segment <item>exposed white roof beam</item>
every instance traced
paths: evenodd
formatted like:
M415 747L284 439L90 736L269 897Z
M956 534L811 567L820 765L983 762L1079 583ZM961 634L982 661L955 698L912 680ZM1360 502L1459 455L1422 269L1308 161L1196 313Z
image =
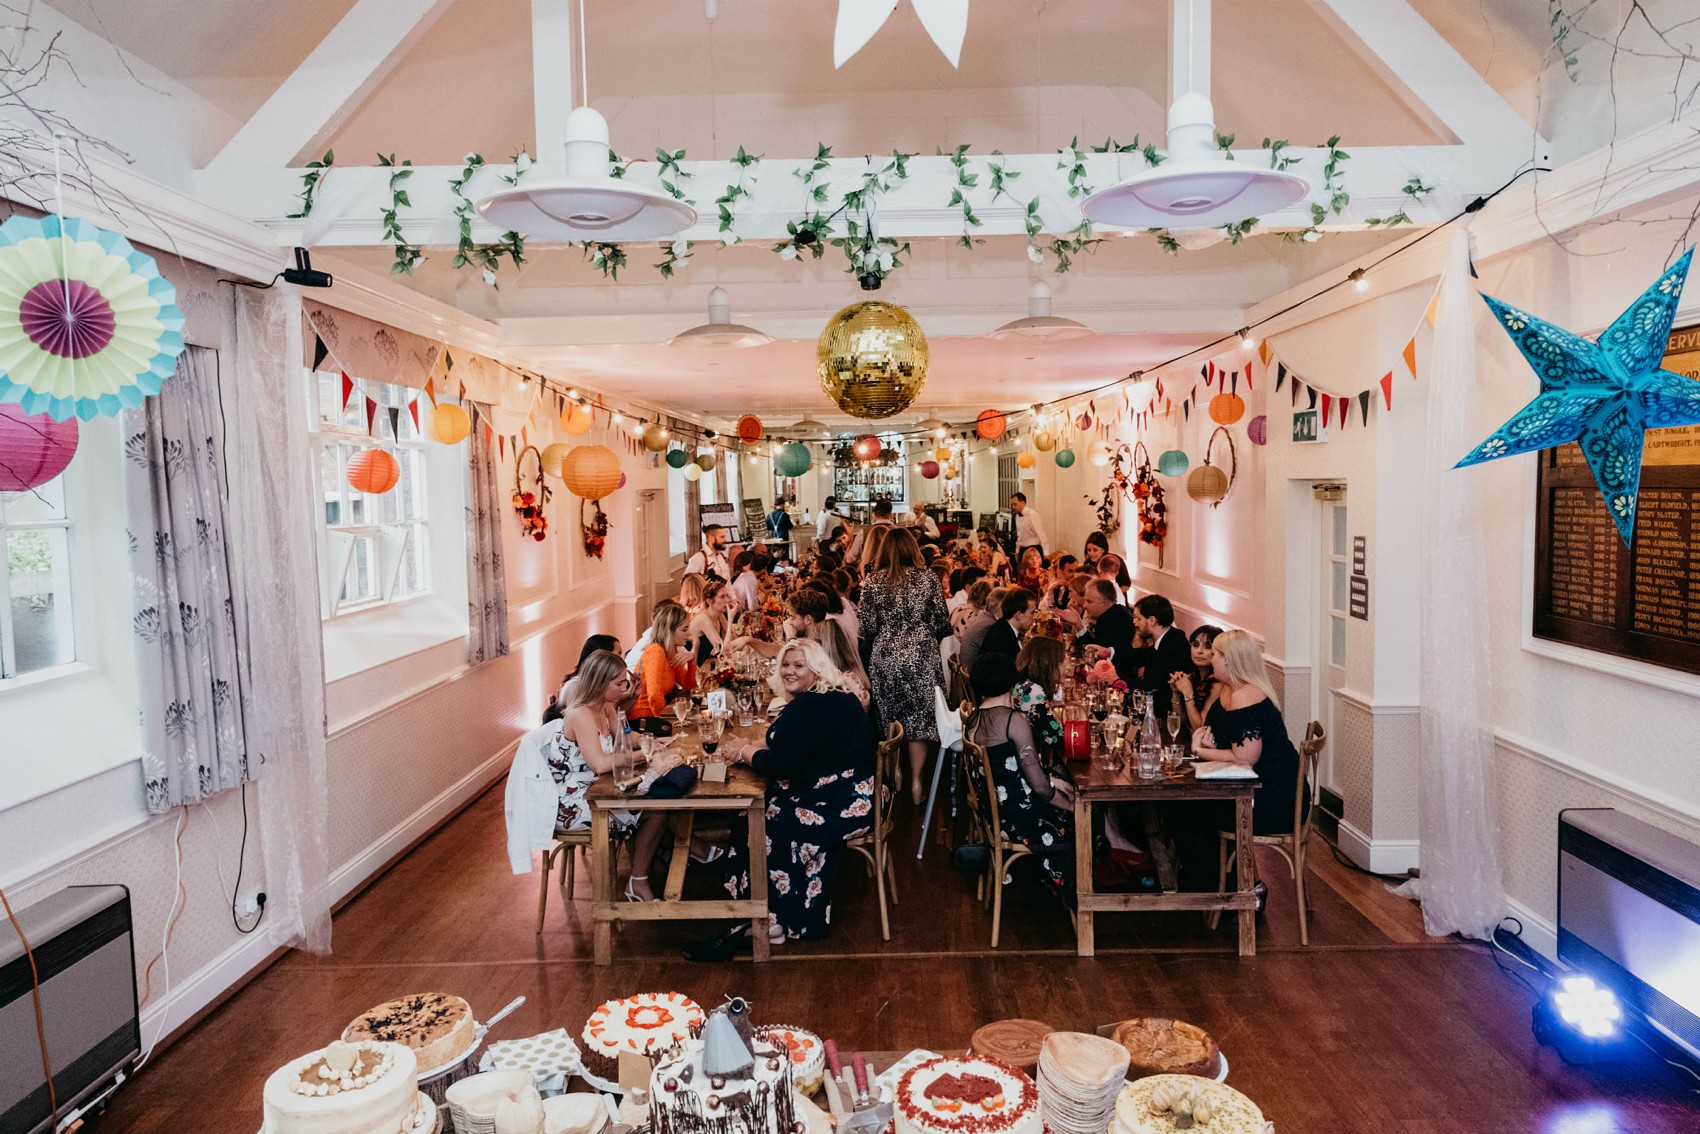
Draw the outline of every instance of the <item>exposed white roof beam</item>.
M1544 156L1546 143L1520 114L1405 0L1309 0L1324 20L1398 91L1411 109L1439 131L1449 133L1464 145L1492 147L1523 158Z
M302 151L323 145L454 0L359 0L231 139L200 175L202 189L221 196L252 170L285 169Z
M535 138L532 156L539 166L537 174L544 177L556 170L564 170L564 150L567 118L575 104L575 80L582 82L584 76L575 76L573 0L532 0L532 50Z

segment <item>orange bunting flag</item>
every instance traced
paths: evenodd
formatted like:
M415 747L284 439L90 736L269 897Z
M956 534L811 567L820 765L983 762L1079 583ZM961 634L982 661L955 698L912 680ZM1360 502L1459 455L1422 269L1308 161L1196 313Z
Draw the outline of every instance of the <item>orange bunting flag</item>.
M528 431L527 427L522 427L520 435L522 443L525 447L529 447L528 435Z
M1266 339L1259 343L1258 352L1260 360L1265 366L1269 365L1271 354L1271 349Z
M1437 317L1438 303L1438 288L1431 299L1425 313L1424 318L1431 326L1435 325Z
M1248 362L1244 369L1245 378L1247 385L1249 391L1253 389L1253 370L1252 365Z
M1393 375L1390 370L1379 382L1380 387L1384 395L1386 409L1391 410L1392 390L1392 381Z
M1402 355L1414 381L1417 377L1416 368L1416 346L1414 336L1404 347Z

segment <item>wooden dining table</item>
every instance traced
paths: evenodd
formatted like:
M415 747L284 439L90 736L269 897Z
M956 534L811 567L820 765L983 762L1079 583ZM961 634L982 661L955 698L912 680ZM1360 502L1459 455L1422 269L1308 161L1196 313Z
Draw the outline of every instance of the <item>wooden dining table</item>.
M765 811L767 781L744 765L725 765L726 780L717 783L700 778L707 765L699 765L699 779L689 792L674 798L654 798L620 790L611 776L601 776L587 789L585 797L591 808L591 841L593 956L595 965L611 964L613 927L619 922L718 919L750 920L755 962L769 960ZM746 899L683 900L682 891L696 815L703 813L734 816L741 811L746 817L751 891ZM616 890L616 858L611 844L610 817L614 811L663 812L673 821L674 843L663 900L629 903ZM682 729L668 750L696 763L708 759L694 730ZM745 728L727 727L721 741L722 748L739 739L761 740L768 722L760 720Z
M1069 765L1076 786L1075 813L1077 916L1077 955L1095 956L1095 913L1186 910L1224 910L1238 912L1240 957L1255 956L1256 895L1252 855L1252 810L1256 779L1197 779L1190 764L1183 765L1179 772L1147 780L1139 777L1131 759L1113 772L1094 760L1074 762ZM1175 864L1160 829L1158 804L1220 800L1234 802L1237 891L1186 893L1178 891ZM1133 802L1141 813L1148 847L1157 867L1160 887L1157 892L1096 893L1092 871L1093 808Z

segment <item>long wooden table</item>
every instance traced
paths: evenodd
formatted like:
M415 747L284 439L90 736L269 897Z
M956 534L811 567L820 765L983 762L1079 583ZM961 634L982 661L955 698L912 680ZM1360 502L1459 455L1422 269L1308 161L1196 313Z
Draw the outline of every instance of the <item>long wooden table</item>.
M765 811L766 781L743 765L731 765L725 782L699 782L685 795L670 799L655 799L619 791L609 777L600 777L585 792L592 819L593 959L598 966L611 963L613 923L624 921L727 919L750 920L755 962L769 960ZM695 815L700 812L745 813L748 831L750 893L747 899L679 900ZM609 828L610 811L662 811L675 819L675 847L664 892L667 900L629 903L616 893L616 873ZM694 733L686 731L673 746L680 751L701 751ZM754 735L766 722L750 730L728 730L722 744L739 736Z
M1098 912L1129 912L1169 910L1236 910L1239 917L1239 956L1254 956L1256 904L1252 858L1252 802L1257 780L1197 780L1189 764L1176 775L1141 781L1130 759L1119 771L1109 772L1093 761L1070 764L1077 788L1075 812L1077 912L1077 955L1095 955L1094 915ZM1238 891L1222 893L1181 893L1176 887L1174 866L1152 820L1158 803L1228 800L1234 802ZM1093 889L1092 850L1094 806L1136 802L1147 815L1148 848L1159 866L1161 892L1098 894Z

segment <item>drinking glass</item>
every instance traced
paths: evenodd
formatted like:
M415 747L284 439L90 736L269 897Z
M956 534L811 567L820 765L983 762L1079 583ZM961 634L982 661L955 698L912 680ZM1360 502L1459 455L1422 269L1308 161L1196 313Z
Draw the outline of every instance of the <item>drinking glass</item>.
M1181 724L1181 715L1179 703L1179 697L1177 693L1172 700L1167 714L1165 718L1165 723L1171 742L1177 741L1179 737Z
M1149 780L1159 777L1161 759L1159 750L1156 746L1148 745L1142 745L1138 747L1137 760L1137 767L1139 778Z
M1161 760L1163 772L1168 775L1175 775L1181 767L1186 755L1186 749L1183 744L1172 743L1161 748Z
M1128 718L1116 712L1112 712L1104 719L1103 726L1106 747L1113 750L1120 746L1127 733L1129 722Z
M737 725L741 728L748 728L753 726L755 720L756 698L754 689L740 689L736 694L737 714Z
M714 714L706 714L698 721L698 734L705 754L712 756L716 751L723 732L725 722L724 718Z
M1118 772L1124 767L1124 753L1125 749L1122 743L1118 742L1113 744L1107 744L1102 752L1097 755L1096 759L1099 766L1107 772Z
M683 695L673 701L673 708L678 722L681 727L688 722L692 709L692 699Z
M656 738L648 732L638 733L639 749L646 765L650 762L652 757Z

